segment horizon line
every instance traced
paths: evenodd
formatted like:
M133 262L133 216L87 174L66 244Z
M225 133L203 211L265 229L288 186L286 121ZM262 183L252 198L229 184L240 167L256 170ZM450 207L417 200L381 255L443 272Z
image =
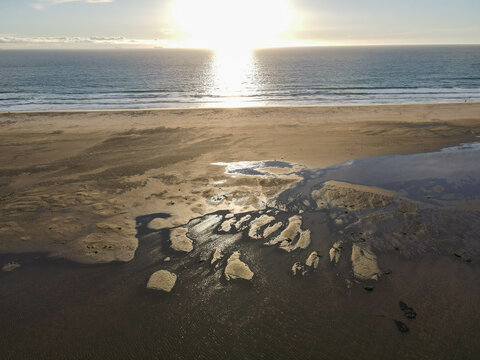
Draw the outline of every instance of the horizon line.
M381 44L337 44L293 45L279 46L261 47L249 49L247 50L251 51L275 49L316 48L324 48L357 47L424 47L429 46L433 47L446 46L480 46L480 42L478 43L416 43L394 44L389 43ZM182 47L160 46L140 47L119 46L89 47L36 47L7 47L3 48L0 45L0 51L23 50L60 50L58 51L65 50L191 50L216 51L219 49L204 47Z

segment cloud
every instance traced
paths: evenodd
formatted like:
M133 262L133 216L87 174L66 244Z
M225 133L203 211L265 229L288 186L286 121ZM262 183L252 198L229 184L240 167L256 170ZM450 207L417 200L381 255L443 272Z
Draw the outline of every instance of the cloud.
M114 1L115 0L35 0L33 4L32 3L32 7L38 10L42 10L48 6L58 4L75 2L96 3L110 3Z
M79 37L58 36L54 37L24 37L12 35L4 35L0 34L0 48L39 48L43 49L50 48L109 48L127 47L144 48L160 47L166 45L165 40L151 39L131 39L123 37L109 37L101 36Z

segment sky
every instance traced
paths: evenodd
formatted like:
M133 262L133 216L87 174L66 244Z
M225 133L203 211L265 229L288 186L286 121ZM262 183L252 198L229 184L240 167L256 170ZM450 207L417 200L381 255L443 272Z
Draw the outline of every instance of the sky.
M480 44L480 0L0 0L0 48L92 48L115 47L188 47L210 48L333 45L466 44Z

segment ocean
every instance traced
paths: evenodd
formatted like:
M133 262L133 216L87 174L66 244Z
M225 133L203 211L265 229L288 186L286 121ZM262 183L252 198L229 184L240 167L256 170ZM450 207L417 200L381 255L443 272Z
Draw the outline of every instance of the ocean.
M250 52L224 53L205 50L161 49L138 50L0 50L0 111L167 108L286 105L379 104L480 101L480 46L391 46L387 47L330 47L267 49Z

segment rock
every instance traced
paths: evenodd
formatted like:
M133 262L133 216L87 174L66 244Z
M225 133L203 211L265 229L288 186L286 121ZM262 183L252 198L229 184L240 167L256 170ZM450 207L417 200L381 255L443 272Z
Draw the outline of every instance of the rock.
M295 262L292 267L291 269L294 276L295 276L300 273L303 275L304 275L305 271L304 266L299 262Z
M239 219L239 220L235 225L236 229L239 230L244 230L246 227L246 223L251 219L251 215L248 214Z
M234 224L235 224L236 220L235 218L231 218L225 221L221 224L220 230L224 232L229 232Z
M9 262L2 267L2 271L6 272L10 272L13 271L21 266L19 263L15 262Z
M347 279L345 280L346 284L348 290L349 289L353 287L354 285L354 284L351 280Z
M336 181L326 181L321 189L312 191L312 197L317 203L317 208L324 208L328 205L334 207L348 207L352 210L366 210L383 207L393 202L396 195L394 192L370 186L357 185Z
M266 238L281 228L283 224L280 222L278 222L274 224L269 226L264 230L263 237Z
M365 287L364 285L364 289L367 291L371 292L375 289L373 288L375 287L366 285Z
M176 274L170 272L166 270L159 270L151 275L149 281L148 279L147 288L157 290L161 290L166 292L170 292L173 288L176 282L177 278Z
M258 233L262 227L269 224L270 223L275 220L275 218L271 216L267 215L261 215L261 216L257 218L250 223L250 227L248 235L253 239L262 239L262 235Z
M320 259L320 255L315 251L313 251L309 256L306 261L305 265L314 269L317 269L319 264Z
M211 264L213 264L222 259L223 257L222 251L218 248L214 250L211 261Z
M343 246L343 242L342 241L339 241L335 242L329 252L330 260L330 262L338 263L340 258L341 252L341 250Z
M310 230L305 230L304 232L301 228L302 222L301 216L296 215L289 218L287 227L275 238L269 242L266 243L266 245L274 245L279 244L280 248L288 252L294 251L299 248L304 249L309 246L311 241L310 236ZM295 238L298 238L297 242L294 244Z
M311 242L311 234L310 230L300 231L300 237L296 244L293 248L292 250L294 250L299 248L304 249L308 248Z
M227 265L224 272L227 280L236 279L252 280L254 274L246 264L240 260L240 252L236 251L231 255L227 261Z
M408 306L407 304L402 301L400 301L399 304L400 308L404 313L405 316L410 319L415 319L417 314L413 308Z
M171 258L167 256L167 257L164 258L164 262L170 262L171 260Z
M176 228L171 230L170 234L171 248L176 251L189 252L193 251L193 241L185 235L187 234L187 228Z
M405 333L409 332L409 329L403 322L395 320L394 321L397 327L400 332Z
M367 243L360 243L358 244L354 243L352 247L352 254L351 258L354 275L357 278L361 280L378 280L381 272L378 266L377 262L377 258L370 248Z

